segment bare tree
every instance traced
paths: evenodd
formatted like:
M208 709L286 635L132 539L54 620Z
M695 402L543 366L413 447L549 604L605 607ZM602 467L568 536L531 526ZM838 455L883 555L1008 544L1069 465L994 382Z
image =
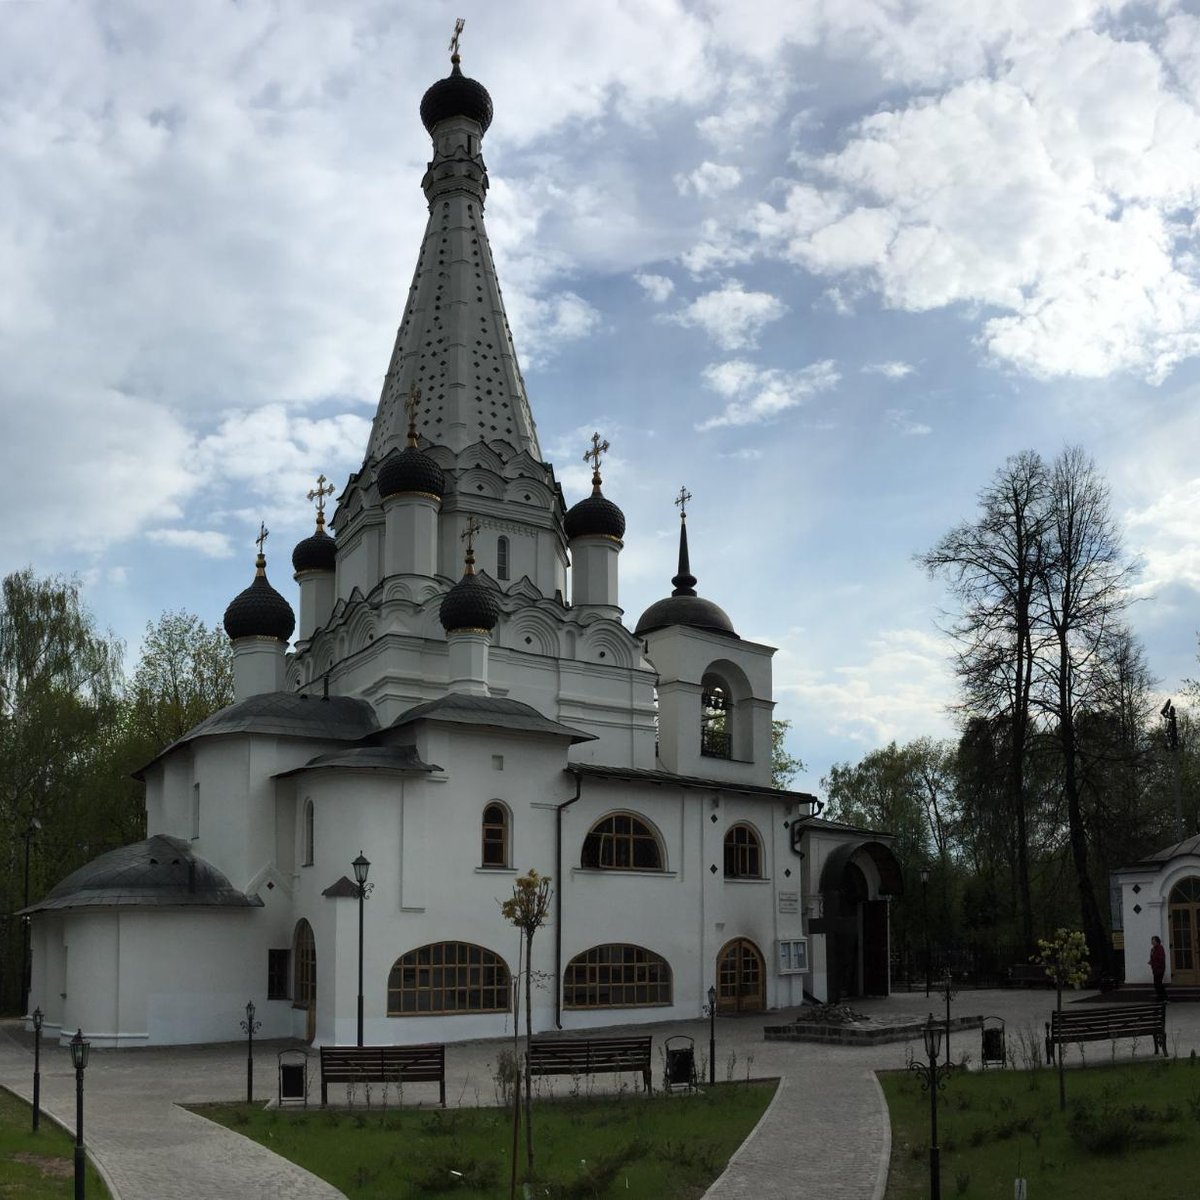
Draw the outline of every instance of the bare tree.
M1038 605L1044 538L1048 523L1049 476L1042 458L1029 450L1009 458L979 496L979 517L955 528L918 560L930 575L944 578L962 608L949 630L957 644L956 670L963 690L963 713L989 720L1006 736L1007 801L1015 828L1014 844L1021 932L1026 954L1034 950L1025 768L1031 731L1035 657L1039 651Z

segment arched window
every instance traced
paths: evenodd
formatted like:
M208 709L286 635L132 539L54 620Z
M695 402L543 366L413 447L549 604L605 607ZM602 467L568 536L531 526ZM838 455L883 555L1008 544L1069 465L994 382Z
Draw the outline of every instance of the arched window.
M630 813L617 813L604 818L593 827L584 840L581 863L584 868L639 870L664 870L664 856L657 836L644 821Z
M727 759L732 757L732 698L728 686L717 676L706 674L702 680L701 717L701 756Z
M314 861L314 807L311 799L306 799L303 814L303 848L302 865L313 865Z
M316 960L315 941L311 926L305 919L301 919L295 927L293 954L294 973L293 980L293 1007L306 1008L316 1002Z
M762 855L761 842L757 833L750 825L743 823L734 824L727 832L724 841L724 877L729 878L762 878Z
M572 959L565 968L563 1002L565 1008L593 1008L665 1005L672 1003L672 971L666 960L659 955L640 946L623 944L605 944L593 947Z
M497 579L502 580L509 580L509 537L501 535L497 540Z
M482 867L505 868L509 866L509 813L506 805L494 800L485 807L482 818Z
M503 959L493 952L481 946L458 942L442 942L424 946L406 953L395 961L388 978L387 1012L389 1016L425 1015L470 1012L507 1012L510 1007L510 972Z

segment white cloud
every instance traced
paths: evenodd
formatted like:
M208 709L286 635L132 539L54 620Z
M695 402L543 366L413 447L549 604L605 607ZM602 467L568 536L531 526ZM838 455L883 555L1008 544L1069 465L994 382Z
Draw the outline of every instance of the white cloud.
M753 346L762 327L782 317L788 307L772 294L763 292L747 292L739 281L731 280L718 289L703 294L689 305L669 318L679 324L702 328L722 349L735 350Z
M675 285L671 279L665 276L640 272L636 272L633 279L645 292L649 299L656 303L664 303L674 293Z
M703 377L708 387L729 400L721 413L697 425L698 430L705 431L720 427L749 425L765 422L821 393L835 387L841 378L832 360L819 361L799 370L791 371L773 368L760 368L744 360L732 360L705 368Z
M878 374L890 380L900 380L911 374L914 369L912 365L906 362L898 360L891 360L866 365L861 368L862 372L868 374Z
M887 410L885 415L888 421L897 431L906 436L925 436L932 433L932 427L925 423L913 420L910 410L894 408Z
M231 556L232 549L229 537L225 533L207 530L159 528L146 530L145 537L152 542L170 547L194 552L210 558L225 558Z
M705 161L697 168L688 174L677 174L674 179L677 190L683 195L695 195L702 198L712 197L731 190L742 181L742 172L735 166Z

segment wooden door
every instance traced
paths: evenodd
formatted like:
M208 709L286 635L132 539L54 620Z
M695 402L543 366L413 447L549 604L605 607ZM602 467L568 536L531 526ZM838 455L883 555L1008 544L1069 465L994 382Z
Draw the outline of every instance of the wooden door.
M731 941L722 948L717 958L717 1009L721 1012L758 1012L765 1009L765 968L762 954L750 939L739 938Z
M1169 962L1171 983L1183 985L1200 985L1200 877L1190 877L1183 880L1172 889L1169 900Z

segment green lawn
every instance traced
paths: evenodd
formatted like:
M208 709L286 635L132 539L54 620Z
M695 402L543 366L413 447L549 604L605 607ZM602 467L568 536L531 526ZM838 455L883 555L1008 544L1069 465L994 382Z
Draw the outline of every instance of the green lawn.
M1194 1058L1112 1064L1108 1049L1088 1047L1095 1065L1066 1071L1067 1111L1060 1113L1057 1074L1051 1069L955 1072L939 1095L938 1120L943 1197L1012 1200L1015 1177L1026 1178L1028 1200L1100 1200L1147 1196L1159 1200L1194 1200L1200 1193L1200 1068ZM893 1141L887 1200L915 1200L929 1195L928 1167L930 1102L914 1072L887 1072L879 1075L890 1108Z
M534 1107L535 1151L538 1180L534 1195L555 1200L591 1200L597 1198L684 1200L701 1196L757 1122L776 1089L774 1081L723 1085L697 1093L647 1097L637 1094L537 1102ZM355 1110L265 1110L243 1104L199 1105L193 1110L250 1137L326 1179L355 1200L412 1200L446 1194L464 1200L501 1200L508 1196L511 1156L511 1112L494 1108ZM518 1162L524 1166L524 1129Z
M0 1196L45 1200L72 1197L74 1193L73 1140L43 1114L37 1135L31 1131L32 1108L7 1091L0 1089ZM87 1170L86 1193L90 1200L107 1200L109 1193L89 1163Z

